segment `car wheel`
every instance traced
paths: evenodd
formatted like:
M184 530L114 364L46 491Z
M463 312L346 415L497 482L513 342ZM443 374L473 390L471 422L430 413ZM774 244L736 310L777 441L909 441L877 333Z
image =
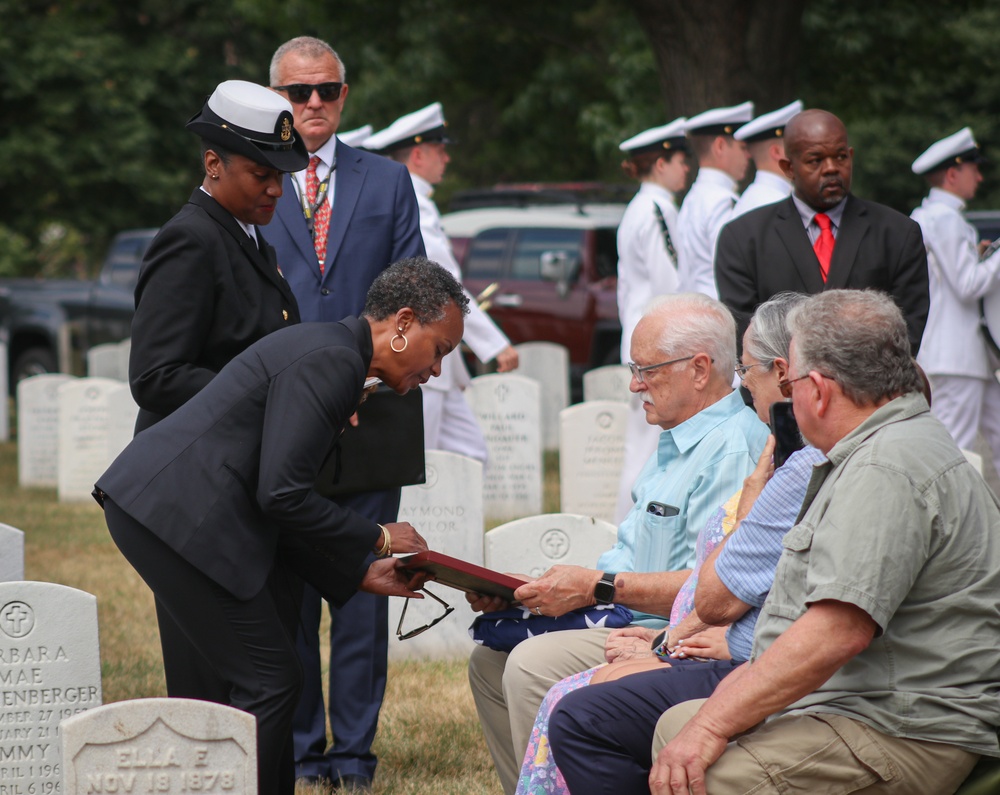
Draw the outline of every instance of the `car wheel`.
M18 356L12 369L11 387L16 389L16 384L25 379L32 376L56 372L57 368L55 357L53 353L44 347L33 347L27 349Z

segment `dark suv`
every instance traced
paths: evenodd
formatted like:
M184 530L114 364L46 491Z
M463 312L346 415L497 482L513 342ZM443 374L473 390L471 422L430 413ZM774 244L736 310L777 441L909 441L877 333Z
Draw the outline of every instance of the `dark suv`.
M488 294L482 303L514 344L531 341L550 341L567 346L575 382L586 369L618 361L621 331L616 302L616 231L626 205L616 204L568 204L470 209L449 213L441 219L463 270L465 285L473 295Z

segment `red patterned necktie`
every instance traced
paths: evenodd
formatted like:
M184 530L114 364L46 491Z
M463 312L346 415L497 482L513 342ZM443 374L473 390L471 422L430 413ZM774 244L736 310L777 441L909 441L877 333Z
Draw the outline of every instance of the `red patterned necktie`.
M835 242L831 227L831 219L824 213L816 213L814 220L820 228L821 232L813 246L816 255L820 265L821 278L826 282Z
M324 271L330 215L330 203L324 199L319 208L315 208L313 222L313 240L321 275ZM317 167L320 162L319 156L314 156L310 159L306 175L306 198L311 208L316 201L319 185L317 173Z

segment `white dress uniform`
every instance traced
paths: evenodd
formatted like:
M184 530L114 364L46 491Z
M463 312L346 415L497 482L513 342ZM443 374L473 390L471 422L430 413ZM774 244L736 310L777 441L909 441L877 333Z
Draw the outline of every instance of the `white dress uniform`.
M683 202L678 217L678 241L680 290L684 292L698 292L719 299L714 274L714 260L717 241L722 228L731 219L734 206L739 198L736 191L737 183L726 172L713 168L702 167Z
M976 230L961 215L965 204L958 196L933 187L922 203L910 215L920 225L928 252L930 306L927 323L917 358L932 382L932 413L942 421L961 448L972 449L979 431L983 432L991 447L995 464L1000 472L1000 384L996 379L979 326L979 298L1000 289L1000 250L983 263L979 261Z
M672 239L676 239L678 213L673 195L669 190L651 182L644 182L626 209L617 232L618 260L618 308L622 329L621 359L624 364L631 360L630 349L631 336L647 304L656 296L678 292L679 282L676 264L668 253L664 232L656 211L660 211ZM639 395L631 394L622 469L615 518L618 523L632 507L632 486L642 467L656 448L661 428L647 424Z
M751 210L786 199L792 192L791 182L779 175L768 171L758 170L752 183L746 188L733 209L730 220L734 219Z
M654 297L679 291L676 256L677 222L678 213L675 196L671 191L651 180L643 182L626 209L617 231L618 264L617 273L617 300L619 317L622 328L621 359L623 365L631 360L630 346L632 334L646 307ZM633 506L632 487L639 473L656 448L661 429L646 422L646 416L639 395L630 394L623 461L615 517L616 525ZM670 156L678 149L686 151L685 119L681 117L663 126L647 130L623 142L619 148L630 156L646 152L662 152Z
M441 374L422 385L425 449L438 449L467 456L487 464L487 447L479 423L462 393L471 379L460 352L457 348L442 359ZM400 148L434 142L449 143L442 106L437 102L401 117L363 142L363 148L385 154ZM410 174L420 213L420 227L427 257L445 268L461 283L462 275L450 243L443 229L438 208L432 199L433 187L427 180L411 172ZM479 308L470 293L464 291L469 299L469 314L465 316L463 340L480 360L489 362L510 345L509 341L487 314Z
M462 393L471 379L460 352L457 348L442 359L442 374L422 385L425 440L425 449L439 449L472 457L486 464L487 448L479 423ZM440 264L461 282L462 274L440 220L438 208L431 198L432 186L419 176L411 174L420 214L420 227L428 259ZM473 297L466 291L470 301L470 313L466 315L463 340L481 361L490 361L510 345L509 341L486 313L478 307Z
M731 220L753 209L780 201L788 197L792 191L791 183L781 174L758 167L755 178L751 184L746 188L734 207ZM804 106L801 100L796 100L782 108L760 115L737 129L733 135L734 139L751 144L762 142L777 143L783 138L785 125L796 115L802 111Z
M733 208L739 197L736 191L737 183L730 175L718 169L701 165L698 174L681 206L678 222L678 243L680 288L681 292L697 292L719 299L714 273L714 260L717 241L722 228L730 219ZM688 119L686 129L687 136L733 136L737 129L752 119L754 104L748 101L736 106L711 109Z

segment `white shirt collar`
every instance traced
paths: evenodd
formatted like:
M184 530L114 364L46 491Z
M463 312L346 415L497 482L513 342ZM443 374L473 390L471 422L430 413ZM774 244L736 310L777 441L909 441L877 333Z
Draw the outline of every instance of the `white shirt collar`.
M966 204L962 199L954 194L942 189L936 187L932 187L929 192L927 201L940 203L960 211L964 210Z
M425 179L411 172L410 175L415 192L418 196L429 197L433 194L433 186Z
M696 182L704 182L723 187L731 192L735 193L737 182L729 175L721 170L709 167L700 167L698 173Z

